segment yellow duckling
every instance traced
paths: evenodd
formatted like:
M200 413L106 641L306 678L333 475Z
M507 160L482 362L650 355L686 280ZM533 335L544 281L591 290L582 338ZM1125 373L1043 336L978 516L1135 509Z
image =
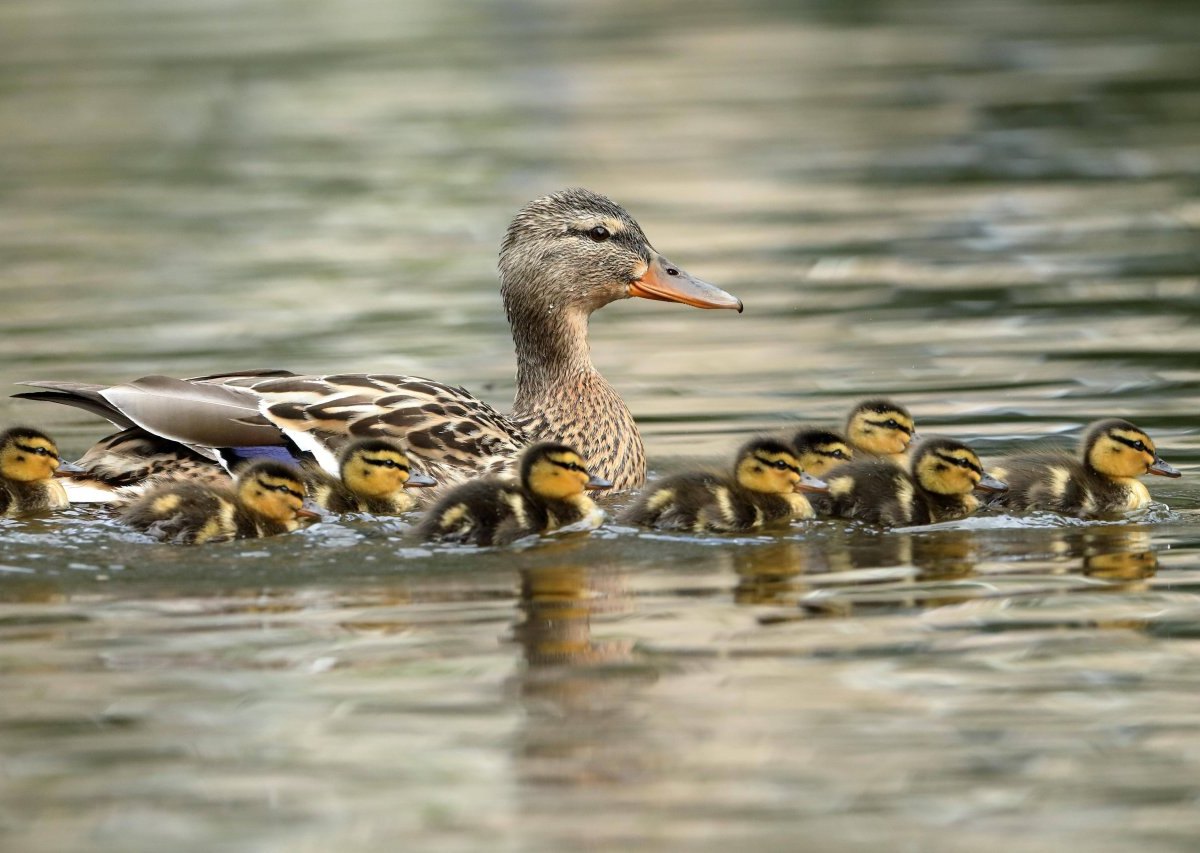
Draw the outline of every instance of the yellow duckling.
M985 472L977 455L966 444L950 439L938 438L925 440L916 448L909 471L902 469L887 459L868 459L853 462L833 472L829 478L829 502L833 516L889 526L904 526L933 523L965 517L978 509L981 502L971 493L977 489L999 493L1007 488L1005 483Z
M0 516L14 516L68 507L68 499L63 486L53 478L61 462L57 447L53 440L39 431L24 427L13 427L0 434Z
M903 407L887 399L870 399L858 403L847 417L846 436L855 452L861 456L884 457L902 466L907 464L906 454L915 436L915 423L909 412Z
M598 524L603 515L584 491L611 487L611 482L590 475L584 459L570 446L557 443L540 443L527 448L520 457L519 481L493 476L462 484L449 491L427 514L418 527L418 536L427 540L476 544L484 546L503 545L525 536L550 532L561 527L592 519Z
M830 430L808 428L797 432L791 440L802 471L814 477L821 478L834 468L853 459L854 451L847 440L841 435Z
M666 478L648 487L621 517L625 523L662 529L723 532L748 531L771 523L814 517L813 509L801 491L822 492L827 488L824 482L802 471L794 450L787 443L772 439L755 439L744 445L737 454L732 476L706 472L686 472Z
M1180 472L1157 455L1154 442L1144 431L1129 421L1118 419L1107 419L1092 423L1084 434L1079 458L1063 453L1036 453L1010 456L1002 460L991 473L1010 482L1010 490L998 499L999 504L1014 510L1047 510L1079 517L1094 517L1120 514L1145 507L1151 500L1147 487L1136 478L1148 474L1176 478L1181 476Z
M260 538L297 530L303 518L318 518L317 514L304 507L306 488L302 475L292 466L278 462L268 460L250 463L236 472L234 491L211 487L188 481L174 481L153 487L128 507L122 515L122 521L131 527L176 544L201 544L239 538Z
M337 513L362 512L377 514L399 514L412 510L418 502L404 489L436 485L433 478L418 472L412 472L408 457L396 442L384 439L362 439L347 445L339 455L340 479L331 476L318 466L312 465L306 471L310 494L314 502L328 511Z

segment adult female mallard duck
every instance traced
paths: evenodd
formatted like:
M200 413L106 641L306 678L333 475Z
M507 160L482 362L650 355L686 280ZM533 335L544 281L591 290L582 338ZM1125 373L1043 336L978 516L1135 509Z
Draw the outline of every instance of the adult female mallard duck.
M40 431L26 427L13 427L0 434L0 517L9 517L68 507L67 495L62 485L53 477L61 462L56 443Z
M1107 419L1093 422L1085 432L1078 457L1059 452L1023 454L1006 457L993 469L992 474L1009 482L1010 490L996 499L997 504L1016 510L1048 510L1077 517L1099 517L1117 515L1145 507L1151 500L1147 487L1136 478L1148 474L1176 478L1181 476L1180 472L1158 456L1154 442L1143 430L1127 420Z
M519 481L495 475L459 485L446 494L426 515L418 527L418 534L422 539L487 546L507 544L522 537L548 532L590 519L597 526L604 516L587 495L585 490L610 488L608 481L592 475L583 458L576 450L564 444L549 442L527 447L519 458Z
M306 488L302 475L293 466L269 460L260 460L241 467L236 474L234 491L187 481L165 482L151 488L125 509L120 519L129 526L175 544L202 544L240 538L260 538L297 530L304 518L318 518L317 514L304 507Z
M739 449L731 476L708 472L687 472L668 477L648 487L622 516L625 523L662 529L721 532L749 531L774 522L813 518L813 510L802 492L823 492L827 488L825 483L801 470L799 462L792 447L774 439L754 439Z
M963 443L947 438L932 438L924 441L915 449L909 470L901 468L885 457L856 461L833 471L829 476L830 512L833 516L889 526L919 525L963 518L978 509L980 502L972 493L977 489L989 492L1002 492L1008 487L1005 483L985 472L977 455Z
M362 512L377 514L399 514L412 510L418 502L404 490L411 488L434 486L435 482L432 477L411 471L409 459L397 443L386 439L359 439L345 446L340 455L340 476L336 478L314 464L305 472L312 500L326 510L337 513Z
M640 486L645 476L644 448L633 417L619 395L591 364L587 335L590 314L614 300L637 297L705 308L742 309L739 299L686 273L655 250L636 221L613 201L585 189L569 189L532 201L516 214L502 243L499 264L502 297L514 339L517 361L516 395L512 413L506 417L461 388L415 377L380 374L297 375L277 370L217 374L189 379L149 376L116 386L40 381L23 383L47 390L17 395L74 405L99 414L127 432L106 440L107 470L117 467L126 481L144 476L138 451L148 436L173 442L181 459L218 461L232 448L290 445L312 453L325 470L337 474L336 449L350 437L399 437L419 466L443 484L484 472L508 468L523 446L537 440L552 440L575 446L600 475L622 490ZM133 463L115 464L118 451L133 450ZM87 473L97 479L103 470L92 466Z

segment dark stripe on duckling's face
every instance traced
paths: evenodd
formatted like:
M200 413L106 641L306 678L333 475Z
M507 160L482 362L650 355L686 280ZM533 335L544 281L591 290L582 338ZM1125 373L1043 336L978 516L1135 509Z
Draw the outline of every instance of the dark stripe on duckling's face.
M914 432L914 427L903 424L893 418L882 421L868 420L864 422L870 425L886 429L896 430L903 433L911 438Z
M256 484L265 490L289 495L301 501L305 498L305 494L299 483L274 483L258 476L255 480Z
M59 461L60 457L57 453L49 448L42 446L34 446L23 444L19 441L14 442L14 446L20 450L32 454L47 457Z
M981 465L971 459L961 456L954 456L945 454L939 451L934 451L934 456L943 461L975 472L982 477L984 476L984 471Z
M767 467L774 468L781 471L787 470L795 473L799 476L802 472L799 466L790 464L786 459L780 458L770 459L757 454L753 454L753 458Z
M1155 446L1148 436L1144 438L1132 439L1124 435L1113 433L1108 433L1110 438L1139 452L1147 452L1154 456L1155 452Z
M366 456L361 456L362 461L367 464L373 466L393 469L397 469L406 473L410 472L410 466L395 459L389 458L374 458Z
M552 464L569 471L578 472L588 474L586 467L573 460L568 460L547 456L546 459Z
M852 452L845 445L826 445L813 447L808 451L816 455L832 459L843 460L848 460L852 459Z

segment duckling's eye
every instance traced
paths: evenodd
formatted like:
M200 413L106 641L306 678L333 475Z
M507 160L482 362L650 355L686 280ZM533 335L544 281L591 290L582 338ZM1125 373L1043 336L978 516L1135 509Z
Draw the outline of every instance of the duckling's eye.
M885 422L886 426L892 429L898 429L900 425L895 419L890 419Z
M782 460L776 460L773 464L776 469L781 470L787 470L789 467L788 463Z
M588 235L594 242L603 242L608 240L611 235L608 229L603 226L597 225L592 228L588 231Z
M846 457L845 453L841 449L836 449L829 454L834 458L841 459L845 459Z
M1134 442L1132 446L1136 451L1142 452L1147 450L1146 445L1140 440Z

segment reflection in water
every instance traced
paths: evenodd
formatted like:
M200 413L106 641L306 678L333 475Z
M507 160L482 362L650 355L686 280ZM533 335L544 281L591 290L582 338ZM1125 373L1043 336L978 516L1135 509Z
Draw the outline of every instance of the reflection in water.
M1154 576L1158 570L1159 560L1151 540L1150 531L1144 528L1130 528L1123 526L1101 527L1087 531L1083 538L1083 571L1086 575L1112 581L1130 581L1141 580Z
M846 616L865 610L927 609L983 597L1012 594L1012 590L993 585L997 576L1028 578L1031 593L1038 590L1037 578L1076 572L1117 584L1153 577L1159 562L1148 530L1124 524L1042 530L1037 549L1049 559L1031 559L1019 550L1021 541L997 549L972 529L941 530L936 532L895 531L847 540L844 535L833 535L816 540L782 541L740 549L731 556L737 579L733 598L738 604L796 606L812 614ZM993 562L999 555L1016 561L998 572Z
M551 564L521 570L520 619L512 631L524 654L525 670L517 677L518 691L525 713L516 748L519 773L523 781L577 785L618 782L640 776L655 760L638 734L642 728L636 716L637 696L658 677L651 667L634 665L631 642L623 640L596 641L592 634L592 619L629 610L624 573L614 565Z

